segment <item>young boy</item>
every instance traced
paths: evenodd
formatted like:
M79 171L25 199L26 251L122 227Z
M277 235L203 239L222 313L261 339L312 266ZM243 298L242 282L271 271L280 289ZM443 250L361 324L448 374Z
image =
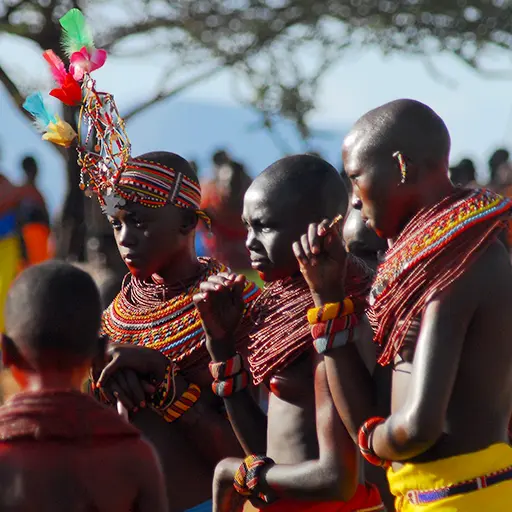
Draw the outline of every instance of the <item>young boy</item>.
M3 364L10 369L22 391L11 398L0 410L0 510L16 512L40 511L45 512L94 510L100 512L120 511L163 512L167 510L164 482L155 453L149 445L141 439L139 431L127 423L113 411L80 392L93 358L100 356L105 347L98 339L101 311L99 294L91 278L85 273L69 264L52 261L31 267L19 276L9 291L5 313L5 333L2 338Z
M366 224L392 243L384 261L380 266L371 291L369 316L380 352L378 362L393 367L392 412L388 418L376 416L369 397L360 389L350 395L344 392L347 375L339 373L338 409L348 426L359 425L358 441L363 455L374 464L390 468L387 473L392 493L396 496L396 509L403 512L456 510L460 512L507 512L512 502L512 449L509 444L507 429L512 410L512 317L512 271L508 254L498 238L505 228L512 209L511 201L488 191L455 189L448 178L450 136L442 119L429 107L413 100L397 100L369 112L358 121L346 139L343 148L344 167L353 184L353 206L361 211ZM306 238L306 242L294 244L294 250L318 306L332 302L336 294L331 285L329 297L317 292L339 276L331 264L333 254L340 255L341 240L333 238L328 244ZM344 300L348 291L339 286L337 301ZM341 364L348 354L341 349L338 355ZM308 232L317 233L317 227L312 225ZM326 361L328 376L333 367Z
M268 417L264 415L243 387L236 385L230 394L222 390L222 380L217 381L218 393L223 396L234 429L247 455L253 454L250 464L262 462L264 469L258 474L258 484L250 493L252 503L258 504L258 494L262 493L278 501L264 509L279 511L331 511L384 510L377 489L358 478L358 463L354 445L335 411L322 359L314 350L309 326L304 313L313 303L292 251L292 244L313 219L334 218L345 213L348 198L339 173L323 159L309 155L297 155L280 160L269 167L254 181L245 196L243 218L248 231L246 244L254 267L268 284L253 309L256 324L249 349L250 373L255 384L263 383L269 391ZM215 368L227 361L237 360L233 333L240 320L243 307L241 296L244 277L224 274L212 277L200 286L201 292L194 298L209 336L207 344ZM241 475L241 459L226 459L217 466L214 493L214 510L229 510L223 499L232 488L234 477ZM371 275L363 264L352 258L349 263L350 288L354 295L356 312L362 313ZM249 474L255 467L242 472Z

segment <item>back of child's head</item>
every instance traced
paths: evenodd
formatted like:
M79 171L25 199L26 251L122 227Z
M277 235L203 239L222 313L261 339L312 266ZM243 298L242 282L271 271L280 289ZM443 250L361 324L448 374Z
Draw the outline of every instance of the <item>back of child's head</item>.
M99 292L90 275L70 264L58 261L49 261L29 268L20 274L11 287L7 298L5 310L5 334L19 353L37 369L42 367L79 366L94 356L98 347L98 336L101 318L101 306Z

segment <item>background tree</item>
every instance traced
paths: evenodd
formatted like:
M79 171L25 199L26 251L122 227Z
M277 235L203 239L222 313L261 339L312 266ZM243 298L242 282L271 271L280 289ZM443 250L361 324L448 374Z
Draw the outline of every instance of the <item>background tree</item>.
M142 58L157 51L162 57L162 74L157 87L142 103L122 114L128 119L145 109L226 68L232 69L237 95L242 103L252 106L261 113L263 125L271 131L277 115L293 120L303 137L308 138L307 117L314 108L319 81L348 48L376 47L385 53L406 52L424 59L426 65L432 66L432 56L448 51L476 71L487 76L510 76L512 70L482 69L482 59L512 48L512 5L510 0L352 0L112 0L0 0L0 31L35 42L41 48L59 52L60 31L57 20L70 8L79 7L94 21L97 44L119 58ZM83 258L84 220L84 200L77 187L78 173L73 152L66 154L69 185L58 242L58 255ZM21 107L27 88L27 73L8 72L0 63L0 78L15 103ZM64 115L68 122L73 120L73 112L66 110Z

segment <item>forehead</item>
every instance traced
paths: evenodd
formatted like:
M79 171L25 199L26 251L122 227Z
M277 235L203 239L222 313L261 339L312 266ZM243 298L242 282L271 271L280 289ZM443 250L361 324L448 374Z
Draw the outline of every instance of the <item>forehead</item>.
M342 149L343 166L348 175L356 170L361 170L370 159L373 152L370 142L369 136L360 131L356 131L351 133L345 138Z
M270 186L268 183L255 181L248 189L244 197L243 215L246 219L257 218L262 218L276 220L284 220L291 216L290 212L294 210L290 193L287 194L283 191L280 192L278 188Z
M170 204L168 204L162 207L154 208L144 206L139 203L135 203L128 200L123 208L116 210L113 216L113 218L121 219L127 217L139 217L148 220L153 220L168 219L179 214L178 208Z

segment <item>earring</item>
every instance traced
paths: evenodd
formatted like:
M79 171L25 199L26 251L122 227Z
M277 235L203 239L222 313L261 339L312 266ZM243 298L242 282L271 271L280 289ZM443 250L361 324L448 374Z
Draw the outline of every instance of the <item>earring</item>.
M403 184L406 182L407 174L407 166L404 157L400 151L396 151L398 152L393 153L393 157L397 159L399 166L401 174L401 179L400 183Z

